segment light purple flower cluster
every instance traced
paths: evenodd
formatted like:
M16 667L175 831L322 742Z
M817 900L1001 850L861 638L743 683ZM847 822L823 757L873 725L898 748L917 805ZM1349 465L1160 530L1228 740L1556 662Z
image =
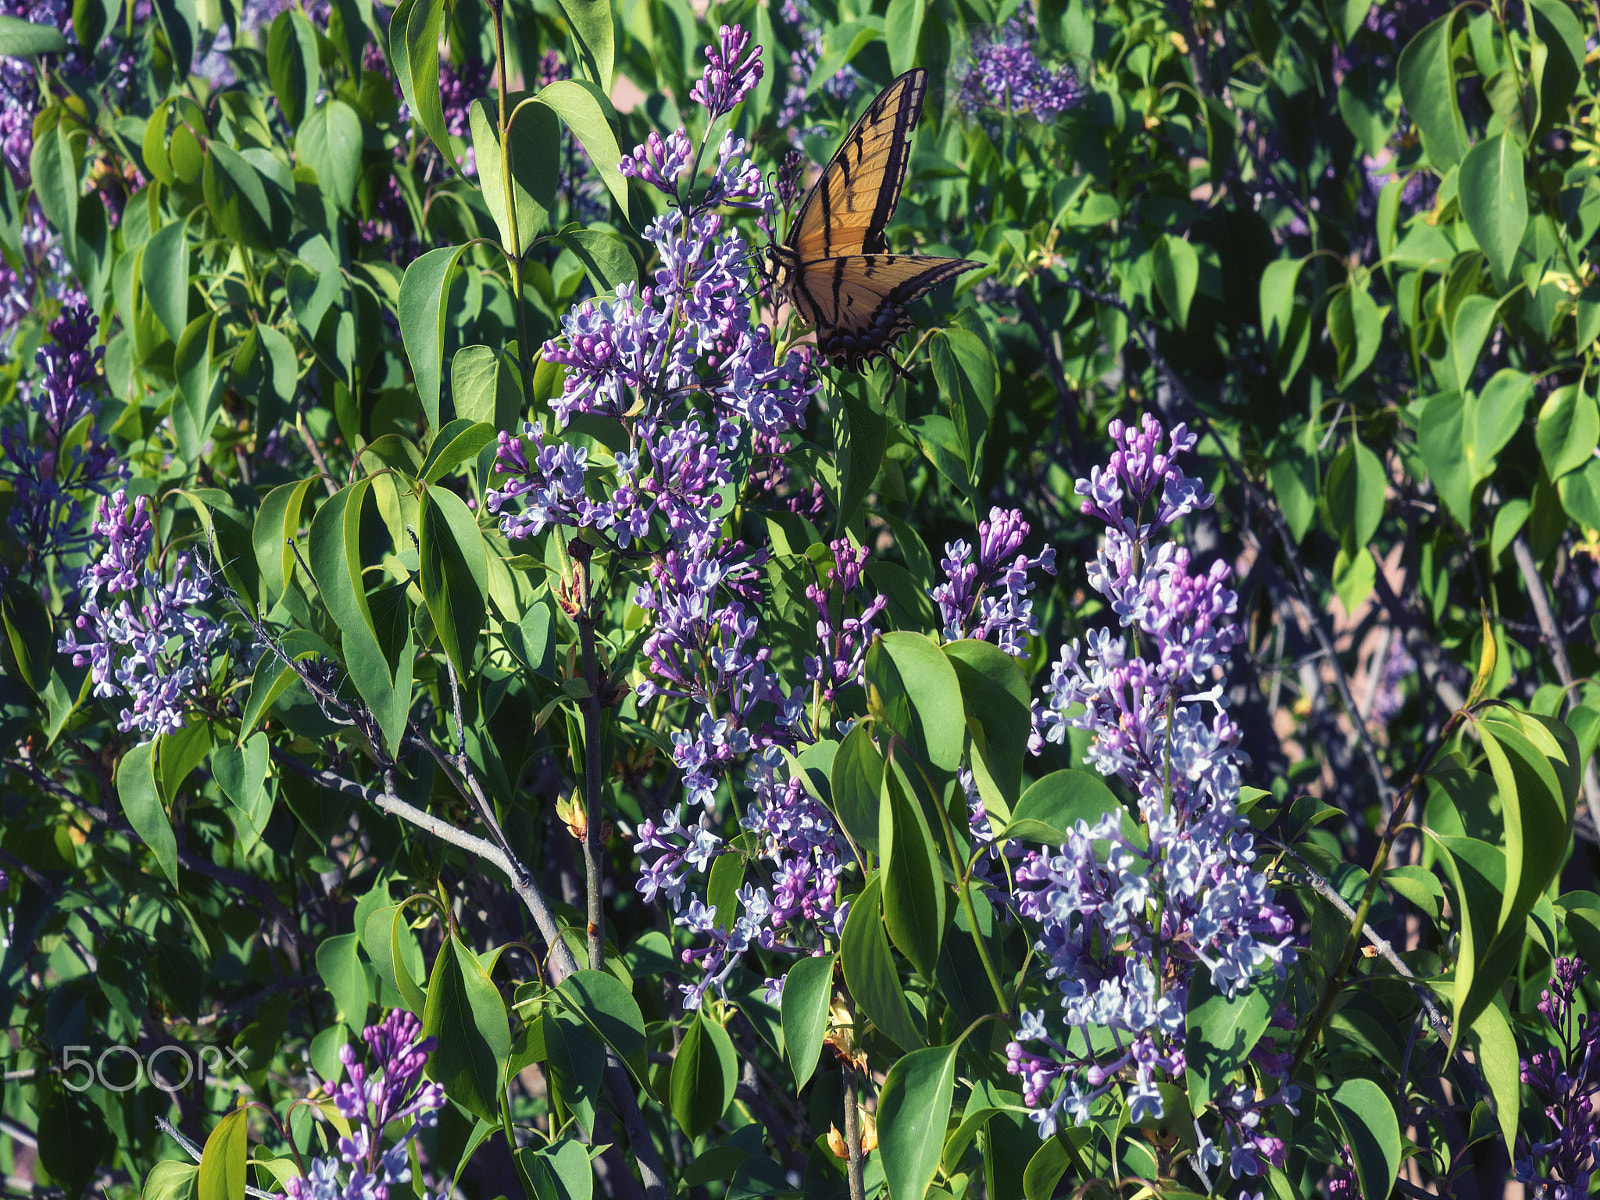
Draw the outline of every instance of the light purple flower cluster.
M1007 1055L1043 1137L1053 1133L1062 1115L1081 1125L1097 1101L1132 1082L1127 1097L1134 1122L1163 1113L1158 1082L1182 1076L1188 993L1193 972L1203 965L1215 987L1231 997L1270 969L1282 978L1295 959L1292 920L1274 898L1265 876L1255 871L1252 836L1235 810L1240 774L1239 732L1223 711L1217 670L1240 637L1223 566L1192 576L1188 551L1152 538L1166 524L1211 502L1197 480L1185 478L1171 461L1196 441L1180 424L1162 453L1160 424L1148 415L1137 431L1114 421L1109 430L1117 446L1109 468L1077 483L1085 512L1108 523L1106 543L1088 576L1134 641L1101 629L1063 648L1052 674L1044 720L1048 738L1060 742L1069 726L1092 733L1087 762L1124 782L1138 796L1143 833L1125 836L1120 810L1092 824L1081 819L1056 851L1030 851L1016 867L1013 909L1040 929L1037 946L1060 1001L1026 1014ZM1229 1168L1236 1179L1283 1160L1283 1144L1268 1131L1264 1116L1298 1096L1292 1085L1259 1098L1251 1088L1227 1088L1212 1103L1229 1141ZM1221 1162L1221 1152L1206 1138L1193 1161L1202 1173ZM1264 1043L1254 1063L1266 1077L1284 1066L1272 1047ZM1114 1053L1085 1049L1106 1044L1108 1030Z
M760 44L753 45L749 33L739 26L722 25L719 30L719 45L706 51L707 67L702 77L691 88L690 97L705 107L712 120L728 113L752 90L763 74Z
M813 686L815 697L831 705L841 688L864 683L866 651L875 633L872 623L887 604L887 597L876 595L853 616L845 615L860 582L868 554L866 547L852 548L847 539L837 539L829 544L835 560L827 572L825 583L808 584L806 594L817 613L816 632L823 654L805 659L805 677Z
M93 344L98 321L79 293L48 326L49 339L36 352L37 377L22 381L19 390L32 412L30 422L0 428L0 477L10 481L14 496L7 521L27 553L30 575L39 577L53 558L84 545L87 535L82 529L84 494L105 495L128 471L93 418L99 409L101 347Z
M586 527L613 534L622 546L646 536L659 516L664 548L710 545L724 516L721 493L733 480L733 456L753 431L774 436L798 424L816 386L805 355L792 352L777 362L770 329L752 322L747 244L713 209L724 206L769 210L774 204L741 139L723 137L705 190L694 195L695 178L685 178L699 158L682 128L665 139L654 133L619 165L622 173L651 185L670 197L673 205L643 231L660 261L651 284L641 289L623 284L612 301L588 301L563 317L562 339L545 343L543 358L567 369L561 393L551 401L557 433L579 413L614 417L626 428L629 444L608 462L613 479L596 486L609 494L601 500L581 495L584 483L572 472L555 485L544 463L545 431L526 430L535 443L531 456L503 433L496 470L517 479L487 497L492 513L526 493L538 511L503 516L502 527L509 537L524 537L553 524ZM751 80L751 67L726 56L743 53L744 34L724 29L723 48L697 87L713 102L738 101Z
M1600 1091L1600 1013L1579 1014L1576 992L1588 974L1588 966L1579 958L1556 958L1550 988L1542 993L1538 1008L1554 1032L1555 1045L1522 1061L1519 1081L1532 1090L1550 1125L1551 1138L1536 1142L1526 1132L1518 1137L1513 1176L1535 1197L1549 1197L1553 1200L1586 1200L1600 1150L1600 1112L1595 1109L1594 1098Z
M698 1008L709 990L724 996L728 978L752 945L780 953L819 953L823 935L838 936L848 915L848 903L838 901L838 884L847 862L848 846L832 814L805 791L798 779L791 779L781 753L771 745L751 757L747 773L752 799L740 823L756 840L753 851L727 847L702 813L695 825L683 826L675 810L662 825L646 820L634 848L644 865L639 888L647 903L663 895L676 911L675 923L704 939L704 944L683 951L681 960L700 969L699 978L680 986L686 1009ZM693 893L683 905L689 871L707 873L714 858L723 853L746 853L746 871L760 864L768 873L765 887L749 881L737 892L740 914L730 922ZM768 1000L774 1003L781 993L782 978L768 979Z
M996 506L980 525L977 561L970 561L972 549L963 539L947 543L940 565L947 579L928 593L939 606L945 639L970 638L988 640L991 636L1006 653L1019 658L1028 658L1027 638L1037 636L1039 627L1029 596L1036 584L1029 574L1036 569L1055 575L1054 550L1048 546L1034 559L1019 551L1031 528L1019 510L1007 510Z
M355 1047L345 1044L338 1053L347 1075L345 1082L329 1081L327 1088L339 1113L350 1125L351 1133L338 1140L338 1156L313 1159L305 1176L286 1180L287 1200L388 1200L391 1187L413 1181L407 1150L419 1133L434 1126L446 1099L443 1084L421 1080L428 1056L436 1047L436 1038L420 1038L421 1020L405 1009L394 1009L381 1022L362 1031L373 1061L370 1071L360 1063ZM385 1147L382 1140L388 1125L414 1118L392 1145ZM414 1186L406 1191L427 1198L426 1190ZM350 1169L345 1182L338 1178L342 1166Z
M185 709L209 681L211 653L226 636L226 628L204 613L189 611L212 600L209 581L203 573L191 574L192 561L188 554L177 555L168 579L147 566L155 534L147 499L141 495L132 501L120 490L102 502L92 533L104 541L104 551L80 578L79 615L58 648L77 666L90 665L96 696L128 696L133 704L121 711L118 729L150 736L181 730Z
M961 102L970 112L998 112L1014 116L1029 115L1041 123L1051 123L1081 100L1083 92L1072 68L1066 65L1053 70L1043 66L1032 48L1037 36L1029 16L1011 20L1000 34L978 44L960 91Z

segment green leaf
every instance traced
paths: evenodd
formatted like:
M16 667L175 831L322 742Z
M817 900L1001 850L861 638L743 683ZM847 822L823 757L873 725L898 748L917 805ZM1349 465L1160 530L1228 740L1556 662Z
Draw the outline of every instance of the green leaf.
M533 1182L536 1200L591 1200L593 1195L594 1169L585 1146L576 1138L564 1137L548 1148L518 1150L518 1156Z
M238 1109L223 1117L206 1139L198 1172L198 1200L245 1200L248 1150L247 1109Z
M670 1082L670 1105L673 1116L691 1138L700 1136L719 1120L732 1102L738 1073L737 1059L731 1040L722 1026L706 1020L703 1014L696 1011L673 1060Z
M1297 283L1304 259L1280 259L1269 263L1263 271L1259 289L1262 335L1278 375L1280 388L1287 389L1302 364L1309 349L1311 333L1309 306L1297 299Z
M745 858L734 849L717 855L713 861L707 880L706 903L713 913L713 918L725 931L733 928L738 907L737 892L743 883L745 868Z
M550 84L538 93L537 99L556 113L583 146L591 162L610 192L625 213L628 207L627 182L618 169L621 153L612 124L615 113L607 93L589 81L561 80ZM583 0L569 0L579 4Z
M300 126L295 139L295 155L297 162L313 169L324 194L345 210L349 210L361 172L364 136L359 113L342 100L332 99L312 110Z
M896 75L903 74L915 65L926 6L923 0L890 0L885 20L885 38L888 44L891 68Z
M1528 403L1534 395L1534 380L1522 372L1507 368L1499 371L1487 381L1480 393L1468 395L1464 415L1465 455L1475 482L1489 477L1495 469L1495 457L1508 443L1520 427Z
M179 79L185 79L189 76L194 59L198 24L194 0L154 0L154 7L170 49L173 66Z
M279 14L273 21L268 34L266 62L273 92L290 127L298 128L312 108L322 84L316 32L302 13L290 9Z
M69 48L65 38L54 26L31 23L15 16L0 16L0 57L29 58L42 54L63 53Z
M428 1062L427 1076L442 1083L449 1098L484 1120L498 1121L500 1106L499 1089L502 1065L510 1055L511 1041L504 1002L481 962L469 948L452 934L441 946L430 977L423 1017L423 1035L437 1037L438 1045Z
M351 679L378 721L386 746L392 751L398 744L409 710L415 649L407 622L406 637L392 663L378 641L377 628L366 599L360 551L361 513L372 483L365 478L325 501L313 517L309 540L309 563L323 602L342 635L342 650Z
M1191 982L1187 1017L1186 1070L1185 1081L1191 1107L1198 1112L1245 1063L1267 1028L1288 984L1270 971L1243 986L1231 1000L1215 988L1208 970L1198 970Z
M341 1020L353 1028L361 1028L365 1023L367 1008L370 999L365 971L359 958L357 934L349 933L325 938L317 947L315 959L319 976L334 1001Z
M80 180L83 157L81 136L75 139L69 131L78 124L60 105L42 109L34 121L33 145L30 155L30 171L34 194L51 225L62 233L69 246L76 238L81 189Z
M1562 121L1580 80L1586 55L1585 30L1568 6L1560 0L1531 0L1528 11L1533 30L1544 52L1544 61L1537 81L1540 118L1534 134L1540 137ZM1532 56L1537 62L1539 57L1537 49Z
M317 480L313 477L273 488L262 502L255 519L252 535L265 602L270 606L280 597L290 581L297 564L291 542L297 538L306 497L311 486Z
M539 103L519 103L512 112L508 148L513 204L517 219L515 232L509 223L496 112L487 101L477 100L470 108L470 123L483 197L493 215L505 249L525 252L544 229L550 210L555 206L560 148L560 127L554 111Z
M638 284L638 266L625 241L613 234L599 229L574 229L562 231L558 240L570 249L589 275L597 293L615 292L621 284Z
M186 239L186 225L183 220L168 223L154 233L143 247L141 281L143 290L152 310L175 345L182 336L188 325L189 254Z
M255 719L247 702L245 715L241 722L241 732L247 735L242 745L222 744L211 751L211 772L234 810L236 822L250 834L243 839L247 847L254 844L263 832L272 808L272 798L264 787L271 749L265 733L247 734ZM275 662L281 671L287 670L271 651L263 655L256 669L258 674ZM252 686L250 700L255 700L255 690Z
M604 1046L576 1016L547 1011L542 1018L545 1045L548 1055L550 1085L553 1097L573 1115L586 1134L592 1134L605 1062Z
M794 1073L796 1092L803 1088L815 1070L827 1030L832 994L833 971L838 955L801 958L791 966L785 977L781 997L781 1009L785 1048Z
M834 757L829 780L834 812L853 841L867 852L875 853L879 850L878 815L885 762L872 742L870 723L858 722L845 737Z
M437 427L439 423L449 277L465 247L444 247L424 252L408 265L400 287L397 314L403 340L416 382L419 398L430 425Z
M862 1012L886 1037L905 1050L920 1047L924 1042L913 1024L884 928L881 898L881 875L875 874L851 904L841 939L841 956L847 988Z
M1457 101L1453 45L1453 34L1456 12L1452 10L1423 29L1401 52L1397 66L1397 75L1405 108L1418 130L1430 161L1442 172L1459 162L1467 150L1466 128Z
M610 95L613 84L615 31L610 0L559 0L578 51L578 59L587 78L597 84L605 94Z
M486 425L493 431L516 432L522 401L514 370L488 346L475 345L460 348L452 358L451 381L452 398L458 419Z
M1483 1073L1506 1146L1515 1144L1520 1119L1520 1057L1517 1042L1506 1016L1501 1010L1502 1001L1485 1008L1474 1024L1472 1031L1477 1043L1476 1052L1477 1064Z
M1329 332L1335 347L1341 387L1347 387L1366 370L1373 360L1381 343L1384 320L1389 310L1388 306L1380 307L1375 303L1365 285L1353 283L1335 292L1330 301L1327 316Z
M1010 821L998 835L998 839L1018 838L1058 845L1066 841L1069 833L1080 819L1093 826L1106 814L1123 811L1120 802L1097 775L1083 769L1066 769L1051 773L1030 786L1018 801Z
M1466 432L1466 405L1460 393L1451 392L1433 396L1426 401L1418 434L1419 449L1433 486L1451 513L1463 527L1470 530L1476 515L1471 504L1475 478L1465 450Z
M423 596L442 645L460 679L467 680L475 655L476 645L487 615L487 557L482 534L464 502L450 490L436 486L424 492L419 513L420 582Z
M958 1045L917 1049L898 1060L889 1070L878 1098L877 1131L884 1174L891 1200L922 1200L937 1170L952 1103Z
M391 52L394 58L406 57L409 78L400 81L413 115L453 169L456 159L455 145L446 124L441 100L439 46L440 34L446 13L446 0L417 0L408 13L403 28L398 28L391 17ZM394 40L403 36L403 47L395 47Z
M973 733L975 751L970 763L987 813L996 824L1003 824L1011 816L1011 799L1021 791L1023 763L1032 726L1029 689L1019 661L992 643L969 638L947 644L942 648L955 669L960 684L969 732Z
M1187 328L1189 312L1199 278L1199 259L1194 247L1187 241L1169 234L1163 234L1151 249L1151 268L1156 290L1164 306L1180 328Z
M875 704L881 707L888 725L904 739L924 762L949 775L960 766L965 730L965 716L958 678L950 662L929 637L912 631L893 631L876 638L867 654L866 670L870 712Z
M244 246L269 253L273 251L271 207L259 172L245 159L217 139L212 139L207 147L204 161L203 190L211 218L226 237Z
M877 476L887 441L888 420L885 414L874 409L857 380L849 380L839 386L838 396L842 400L835 465L839 481L838 512L835 529L842 531L855 516L860 505Z
M1575 383L1554 389L1541 407L1536 428L1536 441L1548 476L1553 481L1583 466L1592 458L1595 447L1600 444L1600 407L1593 396Z
M1509 280L1514 261L1528 223L1528 205L1523 179L1524 166L1521 148L1508 132L1502 132L1473 146L1462 160L1459 173L1458 192L1461 209L1474 238L1489 260L1498 280ZM1453 92L1449 103L1454 107Z
M1381 462L1374 453L1356 438L1352 438L1335 459L1324 482L1329 512L1334 526L1348 555L1353 555L1369 546L1382 520L1387 481Z
M177 849L176 840L157 788L155 770L155 742L140 743L125 753L118 767L116 783L123 812L133 830L152 852L168 880L177 888Z
M568 1001L576 1015L594 1030L602 1040L642 1076L645 1069L646 1032L643 1014L629 989L609 971L582 969L565 978L558 986L558 990Z
M945 920L945 894L938 853L921 806L910 791L891 752L890 770L885 771L879 813L879 841L884 859L881 872L884 923L893 944L902 951L925 979L931 979L937 958Z
M451 422L439 431L422 466L420 477L424 483L434 483L447 476L458 466L473 459L487 446L495 442L497 433L492 425L481 422L474 422L463 417Z
M1476 294L1465 297L1457 308L1453 323L1450 340L1451 361L1456 373L1456 386L1464 390L1470 387L1481 349L1493 328L1498 311L1498 302L1490 297Z
M6 580L0 593L0 617L4 624L7 641L23 683L36 693L43 693L48 687L57 643L50 614L34 587L16 575Z
M1591 458L1581 470L1570 472L1557 481L1558 495L1566 512L1588 535L1591 540L1600 535L1600 459Z
M821 50L814 68L806 84L806 93L808 97L833 78L867 46L879 39L882 33L881 21L850 21L833 26L824 33Z
M1391 1099L1378 1084L1364 1077L1354 1077L1339 1083L1328 1098L1353 1158L1362 1196L1389 1196L1398 1175L1402 1146L1399 1126Z
M214 340L220 318L215 313L204 313L191 322L178 340L174 358L174 369L178 379L178 394L174 400L171 416L180 454L186 463L198 462L219 411L212 404L214 385L220 383L220 374L213 372Z

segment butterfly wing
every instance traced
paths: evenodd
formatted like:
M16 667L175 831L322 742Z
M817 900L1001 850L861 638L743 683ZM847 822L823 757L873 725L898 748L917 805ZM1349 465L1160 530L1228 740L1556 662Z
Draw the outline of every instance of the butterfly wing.
M864 254L839 256L806 262L795 269L790 287L791 298L803 318L816 327L819 347L827 356L854 368L876 356L888 357L896 340L913 327L904 308L937 286L983 264L977 261L926 255Z
M800 262L862 254L880 254L888 248L882 233L898 200L908 164L912 131L919 117L927 89L927 72L919 67L900 75L868 106L807 195L791 227L786 245Z

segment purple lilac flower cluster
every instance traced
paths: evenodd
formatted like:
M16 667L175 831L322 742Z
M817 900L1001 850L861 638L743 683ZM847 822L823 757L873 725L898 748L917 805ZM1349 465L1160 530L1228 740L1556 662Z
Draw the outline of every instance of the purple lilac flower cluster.
M10 481L14 496L7 522L28 555L29 574L37 578L52 559L84 544L82 494L104 494L128 472L103 432L95 426L103 349L93 344L98 322L80 293L70 298L63 312L48 325L49 340L36 351L37 378L22 381L18 389L32 412L32 430L22 423L0 429L0 477Z
M1042 65L1033 48L1037 38L1030 13L1025 17L1014 18L998 34L977 42L971 64L961 85L960 102L972 113L997 112L1013 116L1029 115L1040 123L1052 123L1081 100L1084 93L1070 65L1051 70Z
M147 565L154 540L154 525L146 497L131 500L120 490L104 500L91 532L105 541L102 555L84 571L79 583L79 615L58 648L77 666L90 666L96 696L127 696L133 703L121 711L118 729L150 736L181 730L185 709L210 681L210 654L226 636L226 628L207 615L191 611L213 599L209 582L203 573L191 573L192 561L188 554L177 555L168 579Z
M34 66L29 60L0 56L0 157L11 174L19 191L25 187L30 173L33 118L40 105L40 81ZM77 46L71 27L72 5L64 0L0 0L0 15L55 28L66 36L70 46Z
M821 654L805 660L805 677L813 686L815 698L831 705L842 688L864 683L866 651L876 631L872 623L887 604L887 598L880 594L865 603L853 617L846 614L860 583L868 555L866 546L852 548L847 539L839 539L829 544L835 558L824 580L807 586L806 595L817 613L816 631Z
M287 1200L388 1200L391 1187L413 1182L407 1149L420 1132L434 1127L446 1099L443 1084L421 1080L428 1056L437 1046L433 1037L419 1039L421 1020L407 1010L395 1009L379 1024L367 1027L362 1033L374 1063L370 1071L360 1063L355 1047L346 1044L338 1054L348 1076L344 1082L330 1081L327 1086L338 1113L350 1124L350 1135L339 1138L338 1156L313 1159L305 1176L286 1180ZM389 1124L413 1119L395 1142L386 1148L381 1140ZM408 1191L427 1200L426 1189L413 1185ZM346 1181L339 1181L340 1168L350 1168Z
M1029 596L1036 585L1030 574L1037 569L1055 575L1054 549L1047 546L1039 556L1031 558L1019 551L1031 528L1020 511L995 507L980 525L977 561L971 561L972 549L963 539L947 543L940 565L947 579L928 593L939 607L944 637L949 640L968 638L987 640L992 637L1007 654L1022 658L1028 657L1027 638L1038 636L1039 626Z
M1589 1195L1600 1147L1600 1112L1595 1109L1594 1098L1600 1091L1600 1012L1582 1016L1577 1010L1577 990L1588 974L1588 966L1580 958L1556 958L1550 988L1542 992L1538 1008L1554 1032L1555 1045L1521 1062L1520 1082L1533 1091L1550 1124L1551 1138L1535 1142L1529 1134L1518 1135L1513 1176L1536 1197L1550 1197L1554 1200L1581 1200Z
M789 778L782 751L807 735L803 687L786 696L760 642L758 573L766 552L751 552L723 532L724 500L753 445L771 446L799 423L816 385L808 359L796 352L777 360L769 329L752 322L747 245L714 210L722 205L757 211L770 222L777 204L737 137L723 137L703 188L695 172L701 155L683 129L666 138L654 134L621 163L623 173L667 195L672 206L644 232L660 258L651 286L619 289L614 300L585 304L565 319L563 341L546 344L544 358L568 368L562 392L552 404L558 432L578 412L613 416L629 431L627 450L594 458L553 450L544 429L528 428L529 451L502 436L500 467L531 500L522 514L502 518L508 533L574 525L653 546L654 559L634 601L652 620L643 649L649 677L636 688L640 700L686 699L690 712L673 739L673 760L684 773L685 798L701 812L685 824L679 808L639 826L636 847L642 866L638 889L647 901L664 898L700 944L683 952L698 976L683 987L685 1006L698 1007L710 990L719 994L749 948L812 953L845 919L836 886L847 846L830 813ZM760 59L744 30L725 27L693 94L713 120L736 106L760 77ZM740 853L770 873L744 884L738 916L714 913L688 885L722 853ZM837 647L847 661L819 667L817 678L856 674L872 614L846 619L819 586L813 599L825 621L837 609ZM713 817L719 786L738 761L745 760L744 839L727 846ZM829 579L847 591L860 579L861 557L843 545ZM513 497L507 487L489 497L496 512Z
M809 81L820 59L823 37L821 22L815 17L807 0L784 0L780 10L780 18L801 41L800 47L792 53L787 69L787 86L777 116L777 127L786 131L791 144L797 146L806 135L823 132L823 127L809 116L814 97L808 95ZM846 99L857 93L863 77L853 66L846 64L819 88L819 93L838 100Z
M1064 647L1046 689L1045 736L1059 742L1071 726L1093 734L1087 758L1102 774L1119 777L1138 797L1145 837L1126 837L1120 810L1093 824L1080 820L1056 851L1030 851L1015 867L1014 911L1040 927L1039 948L1060 1001L1025 1014L1008 1052L1010 1072L1019 1075L1042 1137L1053 1133L1062 1115L1082 1125L1097 1101L1129 1080L1133 1121L1163 1114L1158 1082L1182 1076L1188 991L1195 969L1205 967L1214 986L1231 997L1270 969L1282 978L1294 960L1293 923L1257 870L1251 834L1234 809L1240 782L1239 732L1223 711L1218 669L1241 636L1224 565L1193 574L1188 550L1154 538L1165 525L1212 502L1197 479L1185 477L1173 461L1196 441L1180 424L1163 452L1161 425L1148 415L1137 430L1114 420L1109 430L1117 446L1108 467L1076 482L1084 513L1107 523L1106 541L1088 576L1128 633L1100 630ZM1283 1162L1284 1146L1264 1125L1270 1109L1295 1101L1298 1089L1288 1084L1273 1092L1228 1088L1213 1102L1229 1142L1229 1168L1235 1179ZM1222 1162L1221 1150L1197 1129L1201 1145L1193 1161L1202 1173ZM1254 1063L1266 1077L1286 1067L1270 1045L1262 1045ZM1072 1043L1114 1050L1068 1050Z

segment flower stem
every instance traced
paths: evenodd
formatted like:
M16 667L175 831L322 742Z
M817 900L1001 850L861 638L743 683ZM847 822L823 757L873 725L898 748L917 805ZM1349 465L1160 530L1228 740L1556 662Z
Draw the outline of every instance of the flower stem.
M601 969L604 959L604 921L602 903L604 845L601 836L602 813L601 746L602 712L595 644L594 623L588 585L588 563L575 564L580 607L577 619L585 682L589 691L582 704L584 718L586 762L585 768L586 820L584 851L586 872L587 928L589 968Z
M847 1063L843 1066L845 1135L848 1151L848 1181L851 1200L865 1200L861 1128L856 1095L856 1072L853 1066Z

